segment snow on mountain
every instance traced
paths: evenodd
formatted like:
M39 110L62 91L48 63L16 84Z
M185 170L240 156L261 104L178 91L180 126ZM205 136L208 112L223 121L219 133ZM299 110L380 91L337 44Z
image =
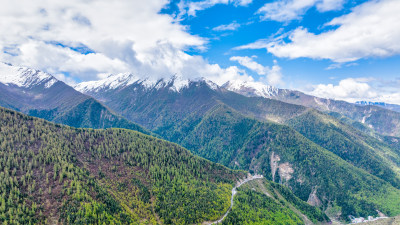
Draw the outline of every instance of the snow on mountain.
M159 79L159 80L148 78L143 79L130 73L119 73L121 74L110 75L104 79L95 81L84 82L77 84L74 88L83 93L96 92L121 88L134 84L142 85L145 89L159 89L167 86L171 91L178 92L187 87L193 82L204 82L213 90L220 88L218 85L211 81L204 78L190 79L186 79L176 74L168 79ZM59 81L48 73L24 67L19 67L4 63L0 63L0 82L6 85L15 85L19 87L30 88L35 86L44 84L44 88L49 88ZM261 83L262 82L249 82L237 80L230 81L223 85L223 88L248 96L270 97L278 93L278 89Z
M268 85L266 85L260 82L253 82L237 80L232 80L234 81L229 81L222 86L222 87L226 89L237 93L240 94L251 97L260 97L269 98L269 97L277 95L279 90L278 88Z
M184 78L180 76L174 75L169 79L167 83L171 85L170 90L172 90L178 92L182 89L189 86L190 80Z
M208 80L204 78L201 79L211 88L211 89L216 90L219 88L220 88L217 84L210 80Z
M159 89L165 87L169 87L170 91L179 92L183 89L189 87L190 83L193 82L204 81L208 86L214 90L218 88L218 85L209 80L202 78L192 80L183 78L182 76L176 75L173 76L168 79L157 79L159 80L149 78L141 79L134 75L127 73L122 74L110 75L106 78L101 80L84 82L80 83L73 88L83 93L94 92L123 88L130 85L135 84L141 85L147 89Z
M0 63L0 82L8 86L11 85L15 85L19 87L30 88L39 85L44 84L45 88L49 88L55 84L58 80L52 76L44 72L24 67L19 67L4 63Z
M84 82L77 84L74 88L79 91L82 92L96 92L105 89L115 89L121 87L127 86L136 82L140 79L129 73L120 73L122 74L118 74L114 75L112 74L107 77L107 78L100 80Z

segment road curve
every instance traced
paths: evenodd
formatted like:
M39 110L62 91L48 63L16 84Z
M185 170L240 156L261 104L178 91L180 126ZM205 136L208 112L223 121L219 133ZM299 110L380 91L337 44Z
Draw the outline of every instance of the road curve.
M209 223L209 225L214 224L218 224L222 222L229 213L231 210L233 206L234 202L234 196L235 196L237 192L236 189L242 185L248 182L256 179L260 179L263 178L263 175L254 174L256 175L251 175L246 178L247 179L241 180L240 180L232 190L231 200L231 204L229 208L222 218L218 220L211 223Z

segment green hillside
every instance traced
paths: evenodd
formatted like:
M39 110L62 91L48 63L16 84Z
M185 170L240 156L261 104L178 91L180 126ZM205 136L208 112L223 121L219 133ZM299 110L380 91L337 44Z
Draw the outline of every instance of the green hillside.
M53 223L60 222L64 224L155 224L159 223L172 224L190 224L217 219L229 208L231 189L237 179L244 176L243 172L230 170L225 167L197 157L175 144L133 131L118 129L99 130L71 128L54 124L0 108L0 177L0 223L6 224Z
M312 142L294 130L289 127L273 123L263 122L243 116L227 106L219 105L214 108L200 120L193 121L185 120L190 126L180 125L160 132L164 137L173 139L196 154L211 160L236 169L243 169L261 173L271 180L282 183L289 186L295 194L305 201L310 200L311 204L327 207L331 205L341 207L343 219L348 215L375 215L377 209L390 215L400 214L400 201L397 197L400 191L385 181L355 166L329 151ZM177 128L186 127L184 132Z
M399 214L400 200L395 197L399 192L399 156L395 141L389 143L364 124L349 119L350 127L333 117L314 110L316 117L309 113L311 108L260 97L247 97L219 88L212 88L203 81L189 83L189 87L178 92L171 92L168 87L157 89L146 89L137 83L120 89L87 93L101 100L108 106L128 119L144 126L165 139L182 145L198 155L235 169L242 169L261 173L269 179L287 185L301 199L324 209L333 208L341 213L341 219L348 219L348 215L361 216L376 215L376 209L383 210L390 215Z
M398 173L400 165L400 155L382 142L373 137L366 135L354 128L338 121L331 117L315 110L309 110L309 111L297 117L287 121L287 124L312 141L337 155L348 162L367 171L372 174L391 183L394 187L400 187L400 174Z
M194 155L185 149L173 143L165 141L134 131L122 129L114 129L100 130L75 128L55 124L0 107L0 224L179 224L199 224L220 219L230 207L232 189L238 180L242 179L247 175L245 171L232 170ZM296 198L288 189L284 201L292 202L293 197L297 202L291 209L281 204L273 204L276 210L269 213L269 218L302 224L304 218L299 218L295 212L299 210L312 220L319 222L327 221L327 217L317 209ZM284 187L264 181L264 185L278 189ZM238 202L235 206L247 208L248 202ZM252 199L257 198L257 193L244 193ZM263 215L253 215L262 221ZM270 198L265 202L272 202Z

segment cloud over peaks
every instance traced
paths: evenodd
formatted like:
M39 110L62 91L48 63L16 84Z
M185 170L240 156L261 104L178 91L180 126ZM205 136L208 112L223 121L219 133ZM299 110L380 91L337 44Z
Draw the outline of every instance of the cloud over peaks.
M234 56L230 58L231 61L235 61L239 63L241 65L255 72L262 77L261 78L260 80L265 82L271 85L275 86L283 84L282 79L281 67L278 65L276 60L274 60L274 64L272 67L264 66L254 61L254 59L246 56L242 57L243 56Z
M153 0L141 1L121 0L117 1L99 0L86 1L76 0L63 1L41 0L34 1L26 0L4 0L0 9L0 61L10 62L16 65L24 65L56 74L61 78L71 83L74 79L79 81L98 79L100 74L108 73L131 72L143 76L164 77L179 73L185 77L215 75L220 72L222 78L227 75L238 76L242 75L241 71L234 68L221 68L217 65L211 65L200 56L192 56L184 52L188 49L195 48L202 49L207 41L203 38L189 33L187 27L180 24L170 15L159 13L169 1L165 0ZM244 5L252 2L247 0L240 1L227 1L233 4ZM225 1L206 1L211 4ZM60 74L68 74L68 79Z

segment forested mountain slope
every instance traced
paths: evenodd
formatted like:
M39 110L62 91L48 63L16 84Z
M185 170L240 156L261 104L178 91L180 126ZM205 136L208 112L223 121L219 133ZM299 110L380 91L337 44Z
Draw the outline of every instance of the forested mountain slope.
M172 224L191 224L219 218L229 207L232 185L240 178L244 177L244 172L230 170L225 167L197 157L175 144L133 131L119 129L97 130L72 128L58 125L0 108L0 177L1 198L0 203L0 223L10 222L14 224L42 223L46 221L53 224L58 221L67 224L107 224L114 223L118 224L139 223L155 224L159 223Z
M76 127L97 128L102 128L117 127L135 130L145 133L149 133L147 130L134 123L127 120L111 111L101 103L94 99L77 91L49 74L36 70L23 67L18 67L7 64L0 63L0 106L5 107L48 120Z
M387 165L380 159L389 160L384 153L390 152L395 158L399 156L387 146L378 144L380 150L376 152L372 143L366 144L367 139L356 141L348 141L350 148L342 145L342 140L325 145L326 149L320 146L326 144L321 141L319 145L287 126L270 122L286 123L296 128L294 121L308 113L311 109L301 106L259 97L246 97L201 80L196 82L190 82L178 91L171 88L175 83L158 83L153 86L145 86L139 82L119 87L86 90L88 94L102 100L110 107L130 119L150 129L164 138L182 145L198 155L233 168L242 169L263 173L268 179L288 185L297 196L311 204L323 207L334 206L341 206L342 218L346 219L348 215L375 215L377 209L393 215L400 213L400 202L395 197L400 191L393 186L399 187L399 177L394 161ZM328 119L336 123L340 122L326 114L326 118L318 117L316 121L309 120L311 132L321 132L319 119ZM326 126L328 134L339 132L336 126ZM348 154L339 154L347 150ZM324 133L317 133L321 137Z
M393 185L398 188L400 187L400 153L394 149L383 141L365 134L357 129L339 121L327 115L316 110L309 110L309 111L286 122L290 126L310 140L337 155L343 159L356 166L364 169L370 173L390 182Z
M208 114L191 130L185 130L186 134L176 141L195 153L213 161L219 162L232 168L244 169L261 173L271 180L282 183L290 187L297 196L311 204L326 207L330 205L337 205L341 207L343 217L350 215L375 215L376 209L394 215L400 213L400 200L396 197L400 192L387 182L345 161L338 156L312 142L289 127L272 123L260 122L254 119L245 117L226 106L218 106ZM397 179L396 174L388 167L378 161L374 162L384 168L372 168L373 172L379 176L383 173L389 174L393 179ZM381 177L390 182L389 177ZM171 136L176 137L173 132Z
M136 132L122 129L95 130L73 128L55 124L0 107L0 223L5 224L104 224L196 224L219 219L228 209L230 205L231 190L235 183L246 176L245 171L235 171L193 155L178 145ZM289 208L283 203L270 205L271 212L267 215L274 220L287 224L304 224L304 220L311 220L317 223L329 221L326 215L317 208L310 206L298 199L294 208ZM264 179L265 184L279 192L283 187L277 184L271 184ZM286 191L287 196L282 200L290 202L294 199L290 191ZM249 201L257 201L257 194L247 193ZM300 218L295 214L299 211L306 214L307 218ZM262 219L263 215L257 215L252 219ZM241 208L244 203L237 203Z

